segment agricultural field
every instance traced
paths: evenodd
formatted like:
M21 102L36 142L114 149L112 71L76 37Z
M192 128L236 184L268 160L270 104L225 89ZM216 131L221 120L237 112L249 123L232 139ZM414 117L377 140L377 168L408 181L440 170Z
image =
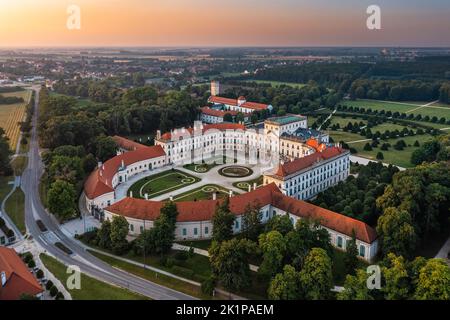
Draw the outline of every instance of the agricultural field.
M7 93L1 94L6 97L11 96L23 97L24 101L25 102L13 104L0 104L0 126L6 131L6 135L9 139L10 147L15 152L20 134L20 128L19 123L24 119L26 108L26 106L30 100L32 92L29 90L22 91Z
M373 110L382 110L394 112L405 113L411 113L415 115L419 114L423 116L427 116L431 117L435 116L439 118L444 117L447 119L450 119L450 106L448 105L437 103L429 106L423 106L429 102L395 102L389 101L367 100L359 99L361 100L349 101L351 100L341 101L342 106L343 105L351 106L355 107L370 108Z

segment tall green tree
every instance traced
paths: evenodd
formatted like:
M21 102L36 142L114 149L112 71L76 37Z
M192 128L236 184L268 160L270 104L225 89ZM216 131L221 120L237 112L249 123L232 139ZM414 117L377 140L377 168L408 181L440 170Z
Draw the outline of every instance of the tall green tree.
M410 256L415 248L417 239L416 233L413 225L411 217L407 211L398 209L390 206L389 208L385 209L383 214L379 217L377 225L377 231L381 241L381 249L386 254L391 252L397 255L406 256Z
M104 220L101 225L100 229L97 231L97 235L96 237L98 246L105 249L111 249L111 224L110 220Z
M386 265L382 269L382 274L384 278L385 283L382 289L385 299L390 300L402 300L410 298L411 283L411 279L408 272L408 267L407 263L403 257L397 256L393 253L389 253L386 258Z
M260 266L258 272L266 276L270 277L274 275L280 271L283 265L284 257L286 253L286 242L282 234L277 231L270 231L270 232L261 234L259 237L259 246L261 250L263 258L263 261Z
M346 271L346 274L355 275L356 269L358 265L358 252L356 244L356 238L354 230L353 232L352 238L351 240L347 242L345 254L344 259L344 263Z
M10 175L12 174L12 170L10 164L10 157L12 153L9 144L8 139L3 128L0 128L0 175Z
M129 230L129 225L125 217L121 216L113 216L111 224L111 231L110 235L111 243L111 248L115 254L123 254L128 247L128 242L126 238L128 234Z
M347 275L345 281L344 286L344 290L337 294L337 300L374 300L370 289L368 288L367 283L368 274L362 269L358 269L356 272L356 275Z
M430 259L420 270L419 277L415 294L415 298L419 300L450 300L450 267L446 264L444 260L440 259Z
M112 137L102 135L102 136L97 137L95 141L95 154L99 161L103 162L115 156L117 151L117 145L115 141L114 141Z
M48 207L51 213L55 214L60 220L64 220L74 216L76 211L75 207L76 197L76 191L74 186L68 182L61 180L57 180L51 184L49 191L48 189L47 197Z
M271 280L268 291L268 295L269 299L274 300L296 300L301 299L300 277L298 273L293 266L289 265L285 265L282 273L279 273Z
M233 225L235 220L235 216L230 212L229 205L229 198L227 197L223 202L223 203L217 206L214 214L212 219L213 231L212 239L216 241L220 242L231 239L233 235Z
M316 300L327 299L330 295L330 291L333 287L332 263L325 250L320 248L314 248L313 247L306 258L304 265L300 273L300 285L302 289L304 298L310 300Z
M234 238L230 240L221 242L213 241L209 250L212 273L226 289L238 291L250 285L251 283L251 278L249 266L249 258L256 250L256 244L246 239L238 239Z
M244 213L242 217L242 232L245 237L253 241L256 241L262 229L262 225L261 220L262 216L259 205L248 205L246 208Z

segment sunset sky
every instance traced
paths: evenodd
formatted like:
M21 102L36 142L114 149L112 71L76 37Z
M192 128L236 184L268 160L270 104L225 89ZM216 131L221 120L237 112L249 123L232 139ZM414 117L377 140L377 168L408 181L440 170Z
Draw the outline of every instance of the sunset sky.
M311 1L301 0L151 0L0 0L0 47L35 46L450 46L450 0L317 0ZM366 28L366 8L372 4L380 5L382 15L382 30L372 31ZM77 4L81 9L81 30L68 30L65 25L68 17L66 10L69 4Z

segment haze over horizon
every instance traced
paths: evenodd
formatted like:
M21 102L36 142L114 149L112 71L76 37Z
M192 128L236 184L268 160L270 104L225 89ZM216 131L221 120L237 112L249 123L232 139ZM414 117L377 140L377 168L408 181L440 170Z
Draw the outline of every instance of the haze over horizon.
M229 0L225 2L198 0L127 0L42 0L38 2L31 0L0 0L0 47L168 47L285 46L342 46L366 46L443 47L450 46L450 4L445 0L432 0L425 2L418 0L399 0L394 4L387 0L372 1L362 0L348 0L344 3L336 0L280 0L275 3L269 0ZM374 3L381 7L381 30L367 30L366 25L366 7ZM67 7L76 3L81 9L81 30L70 30L66 29Z

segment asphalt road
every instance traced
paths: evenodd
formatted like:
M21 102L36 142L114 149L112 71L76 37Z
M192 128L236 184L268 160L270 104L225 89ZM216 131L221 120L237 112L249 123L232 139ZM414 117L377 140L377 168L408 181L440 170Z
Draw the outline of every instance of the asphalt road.
M90 254L74 240L68 237L60 230L59 225L55 218L47 213L41 202L39 194L39 180L43 170L43 166L40 155L37 137L37 123L39 95L39 88L34 88L36 94L32 133L31 134L28 167L23 173L21 186L25 194L25 220L28 231L37 242L41 246L48 252L55 256L67 265L76 265L80 267L81 271L95 278L146 296L156 300L190 300L195 298L185 294L159 285L114 268ZM69 256L59 249L54 246L54 241L59 241L72 250L73 254ZM44 233L41 232L36 223L39 218L49 230Z

